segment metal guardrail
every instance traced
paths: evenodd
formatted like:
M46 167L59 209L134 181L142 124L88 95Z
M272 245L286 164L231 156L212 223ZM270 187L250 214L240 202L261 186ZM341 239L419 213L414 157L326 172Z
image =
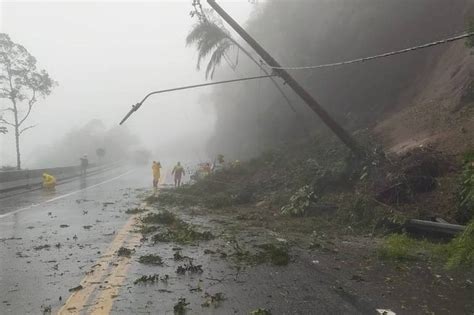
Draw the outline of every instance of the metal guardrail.
M42 174L46 172L56 177L59 182L79 176L80 176L80 166L72 166L70 167L49 168L43 169L26 170L14 171L0 172L0 193L8 192L15 190L32 188L37 186L41 186L42 182ZM88 174L96 173L109 168L112 166L111 164L97 165L92 164L88 169Z

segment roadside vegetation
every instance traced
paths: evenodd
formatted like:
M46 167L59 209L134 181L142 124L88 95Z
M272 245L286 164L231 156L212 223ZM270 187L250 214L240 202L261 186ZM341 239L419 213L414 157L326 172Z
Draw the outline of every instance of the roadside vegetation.
M406 234L394 234L386 237L378 252L379 257L386 260L402 262L403 261L428 261L440 263L447 269L453 269L464 268L469 269L474 267L474 221L469 224L464 232L456 237L448 243L435 243L425 239L418 239L411 237Z
M292 146L269 151L247 162L232 164L191 185L171 190L162 190L159 196L149 200L153 204L183 208L197 207L203 211L234 215L240 224L266 227L282 233L300 233L309 248L328 248L326 240L314 240L314 235L320 237L323 230L328 234L375 235L386 236L377 254L382 259L407 261L422 260L441 264L449 268L472 266L472 247L469 242L472 237L472 222L465 232L450 242L438 243L417 239L404 234L406 221L411 218L426 219L433 217L441 217L453 223L466 223L472 218L474 177L472 154L467 152L462 163L428 147L421 147L399 156L385 156L377 142L365 134L358 134L359 142L364 144L369 155L365 158L356 158L334 138L321 135ZM154 242L170 242L187 243L211 238L210 234L200 232L168 212L148 214L142 221L147 224L161 224L167 227L151 237ZM276 258L268 258L270 254L260 252L256 254L237 247L233 257L245 261L254 263L260 260L285 265L291 259L286 255ZM452 199L452 204L440 204L436 194L445 179L454 184L443 186L444 192L458 197Z

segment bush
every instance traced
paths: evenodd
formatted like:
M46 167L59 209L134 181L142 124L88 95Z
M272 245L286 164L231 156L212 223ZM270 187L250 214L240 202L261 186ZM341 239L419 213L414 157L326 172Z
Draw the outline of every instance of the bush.
M293 194L289 201L289 203L281 208L281 213L285 215L300 216L305 215L309 209L313 206L317 198L312 188L308 185L301 188Z
M465 231L460 235L455 238L449 245L448 250L449 257L446 264L447 268L450 269L461 267L466 267L470 268L474 267L474 219L467 227Z
M204 205L209 208L214 209L220 208L232 205L232 199L230 195L224 192L220 192L213 195L207 197L204 201Z
M458 197L459 201L458 212L458 220L461 222L467 222L474 217L474 151L470 151L472 152L467 152L464 156L463 170L461 175L460 186Z

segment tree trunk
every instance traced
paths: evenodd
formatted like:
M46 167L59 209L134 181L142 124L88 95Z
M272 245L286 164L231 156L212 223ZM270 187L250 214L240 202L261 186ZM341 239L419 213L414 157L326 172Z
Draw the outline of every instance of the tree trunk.
M16 149L17 161L17 170L21 170L21 165L20 146L20 137L18 116L18 112L16 104L17 103L13 100L12 99L14 111L14 118L15 138Z

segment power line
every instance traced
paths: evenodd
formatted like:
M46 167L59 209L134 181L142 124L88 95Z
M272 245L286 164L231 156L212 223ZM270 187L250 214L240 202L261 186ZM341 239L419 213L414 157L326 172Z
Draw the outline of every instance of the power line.
M286 70L296 70L315 69L332 67L345 65L367 61L391 56L410 52L435 46L452 42L474 36L474 32L466 33L452 37L436 41L412 47L390 52L385 53L368 57L339 62L319 65L304 66L286 67L275 67L267 66L273 69Z
M268 78L276 76L277 75L272 74L268 75L262 75L258 76L241 78L237 79L219 81L215 82L201 84L191 85L174 88L155 91L151 92L144 97L142 101L132 106L132 108L121 121L120 124L121 125L130 117L132 113L138 110L142 105L146 99L152 95L181 90L190 89L208 86L214 85L231 83L235 82L253 80L257 79Z

